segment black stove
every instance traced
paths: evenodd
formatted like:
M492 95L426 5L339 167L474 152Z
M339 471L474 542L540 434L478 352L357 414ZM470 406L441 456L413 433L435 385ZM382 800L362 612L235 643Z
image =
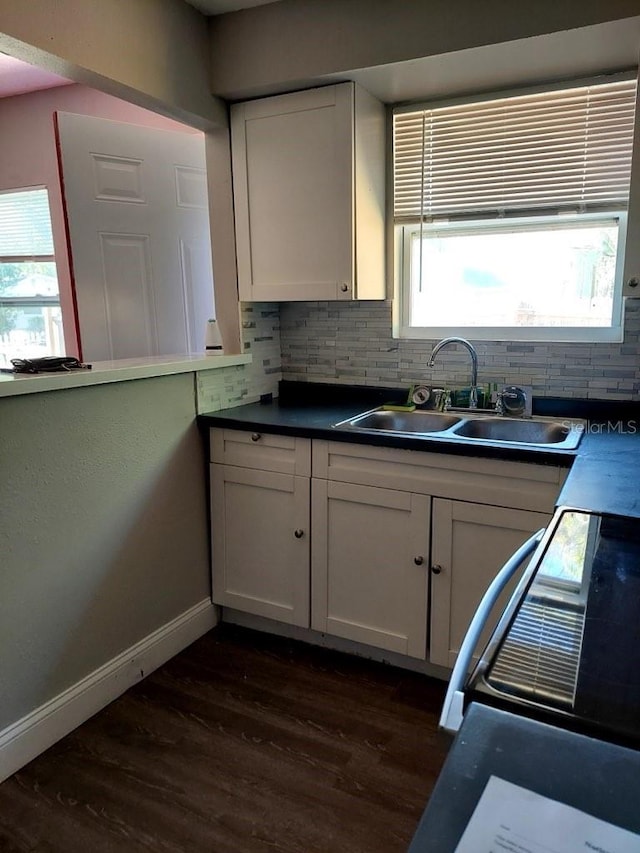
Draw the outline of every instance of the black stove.
M600 738L640 748L640 520L565 508L559 510L510 604L465 689L466 701L473 699Z

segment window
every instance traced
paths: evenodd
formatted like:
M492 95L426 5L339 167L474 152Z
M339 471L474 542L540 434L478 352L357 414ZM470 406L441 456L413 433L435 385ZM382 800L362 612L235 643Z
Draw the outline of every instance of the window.
M428 108L398 108L394 114L394 213L399 289L396 305L396 330L401 337L437 338L467 330L469 338L493 340L622 340L622 270L633 139L636 80L617 79L607 82Z
M9 365L12 358L63 354L64 340L47 189L42 188L0 192L0 366Z

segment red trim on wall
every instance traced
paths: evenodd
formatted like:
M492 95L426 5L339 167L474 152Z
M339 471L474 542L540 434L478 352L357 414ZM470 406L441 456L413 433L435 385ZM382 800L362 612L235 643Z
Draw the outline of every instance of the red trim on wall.
M73 311L73 320L75 337L79 360L83 362L82 341L80 331L79 317L73 259L71 248L68 215L64 179L58 121L58 111L53 112L54 133L59 179L60 183L66 245L70 276L71 292Z

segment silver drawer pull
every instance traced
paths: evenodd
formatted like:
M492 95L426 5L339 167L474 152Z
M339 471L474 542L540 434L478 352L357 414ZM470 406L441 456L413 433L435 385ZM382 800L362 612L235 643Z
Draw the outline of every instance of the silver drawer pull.
M423 564L424 560L424 556L419 555L419 556L414 557L414 561L415 565L419 566Z
M438 564L434 564L431 568L431 572L435 575L439 575L442 571L442 566Z
M300 539L304 536L304 531L301 529L295 529L294 534L295 538Z
M261 438L261 434L257 433L252 433L251 438L252 441L255 442L259 441Z

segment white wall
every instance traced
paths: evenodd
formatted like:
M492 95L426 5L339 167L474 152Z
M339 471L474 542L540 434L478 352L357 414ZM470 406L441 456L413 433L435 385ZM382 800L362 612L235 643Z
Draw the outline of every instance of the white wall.
M210 187L210 214L216 311L227 352L241 352L239 328L229 153L228 112L224 103L211 95L209 81L209 32L207 19L182 0L60 0L47 0L3 0L0 4L0 50L86 85L203 130L207 131L207 165Z
M330 75L354 76L354 70L375 68L377 84L387 72L385 91L401 90L408 78L399 79L397 62L414 63L425 56L434 58L426 72L439 80L424 79L424 92L413 91L411 97L419 97L436 88L442 96L458 90L490 89L496 75L494 57L504 62L502 86L531 84L553 76L553 68L568 67L567 76L605 71L638 62L637 23L625 20L640 14L639 0L521 3L506 0L358 0L283 0L277 3L213 18L211 26L211 77L213 93L236 99L326 82ZM282 377L289 379L395 385L430 379L464 384L468 379L467 357L445 353L434 372L426 369L427 354L434 342L393 340L390 304L297 303L281 305ZM629 303L625 325L625 341L622 345L479 343L484 380L532 385L537 395L629 399L640 391L639 313L635 303ZM607 27L607 39L621 28L630 32L629 42L602 52L613 64L595 68L587 64L593 57L575 49L582 43L571 30L581 29L581 37L589 43L584 31L613 20L621 23ZM504 59L511 52L488 46L527 44L529 65L517 54L510 66ZM469 62L466 72L476 64L474 78L464 81L459 72L463 55ZM537 75L523 79L527 67L537 69ZM447 79L458 87L447 92ZM407 95L398 94L389 100L402 100ZM420 72L416 71L414 84L419 85Z
M1 401L0 484L1 527L0 664L0 732L209 595L206 474L201 440L195 422L194 374L171 376L5 398Z
M505 0L366 0L287 0L207 20L181 0L34 0L4 0L0 6L0 50L209 131L207 141L215 295L219 322L228 352L240 352L227 111L222 103L210 94L239 98L256 91L297 89L308 80L353 69L386 64L634 16L640 13L639 0L590 0L520 4Z
M492 0L347 0L283 0L271 4L216 17L211 21L211 87L214 94L233 99L248 98L258 92L283 91L301 87L315 78L338 73L349 79L349 71L380 66L577 28L639 15L640 4L635 0L576 0L572 2Z
M0 190L12 189L43 185L49 192L54 244L64 323L66 354L78 355L70 270L54 129L54 111L60 111L88 115L157 128L192 133L198 131L146 110L92 89L79 85L69 85L0 100L1 153L0 158Z
M0 50L69 78L194 125L203 130L226 124L226 114L222 105L211 96L208 81L208 31L206 19L194 8L179 0L32 0L2 0L0 7Z

